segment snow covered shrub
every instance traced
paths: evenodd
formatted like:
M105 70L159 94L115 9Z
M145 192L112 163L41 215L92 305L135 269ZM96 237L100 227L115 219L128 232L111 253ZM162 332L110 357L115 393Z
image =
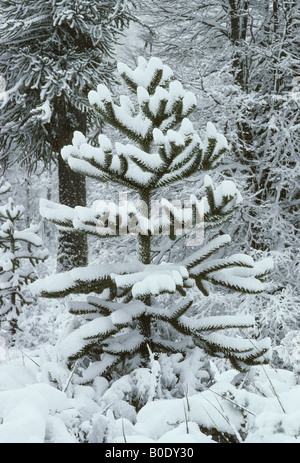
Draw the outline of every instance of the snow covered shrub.
M37 277L35 269L36 264L45 260L48 255L48 251L42 248L43 244L41 238L38 236L39 226L31 224L29 228L20 229L17 223L22 220L24 212L24 207L20 205L15 205L13 199L9 198L7 203L0 206L0 321L8 320L13 334L17 327L17 319L24 305L31 304L34 300L27 288L28 284L33 282ZM1 178L0 187L0 193L7 193L10 188L9 184L5 182Z
M0 195L4 195L10 191L11 189L11 185L7 182L5 181L4 177L0 177Z
M188 313L193 304L193 294L198 288L203 298L209 296L210 286L216 286L251 294L261 293L265 289L262 281L271 270L273 264L267 259L256 265L249 256L241 254L224 256L224 250L231 242L230 236L217 230L232 217L243 201L233 181L225 181L216 188L209 176L205 177L206 196L200 201L194 197L190 198L190 210L161 198L161 215L155 216L152 212L156 210L154 200L163 188L200 172L211 171L219 165L228 149L226 140L210 122L204 140L200 139L188 117L196 106L196 97L190 92L186 92L179 81L175 80L172 70L157 58L151 58L148 62L140 56L135 70L120 62L118 70L132 97L121 95L119 104L115 103L108 87L101 85L89 93L89 100L100 123L104 122L116 130L121 136L115 144L104 134L99 135L99 146L95 147L81 132L74 132L73 144L62 149L62 157L74 171L102 182L114 182L125 189L118 206L109 200L98 200L90 207L71 208L41 199L41 214L64 231L91 234L101 239L130 233L137 236L137 260L126 264L118 263L92 265L49 277L30 285L34 294L50 298L63 297L73 294L88 294L86 300L70 301L70 312L78 317L60 346L61 355L71 363L79 359L89 359L90 365L82 372L81 383L88 383L98 376L114 377L114 372L125 375L140 367L147 368L151 353L182 354L185 359L198 347L215 356L228 358L236 368L245 371L252 365L268 361L269 339L254 341L219 333L224 330L252 327L255 323L252 316L228 316L193 318ZM154 235L167 235L173 240L183 235L196 250L179 263L162 262L153 264L152 241ZM205 244L200 239L204 219L206 235ZM200 302L194 313L202 314ZM127 200L127 190L135 202Z

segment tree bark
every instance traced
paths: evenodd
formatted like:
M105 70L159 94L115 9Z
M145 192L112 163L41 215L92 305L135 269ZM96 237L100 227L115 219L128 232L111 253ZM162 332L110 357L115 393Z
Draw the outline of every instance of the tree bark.
M79 233L59 232L57 263L57 269L59 272L69 270L75 267L86 266L88 262L88 254L87 235ZM72 171L59 154L58 161L59 193L59 202L62 204L73 208L77 206L86 206L86 185L84 177Z
M140 332L143 336L145 338L145 342L141 346L140 351L144 366L146 367L149 360L149 356L148 345L151 350L151 316L144 315L140 318L138 327ZM147 265L151 263L151 236L139 234L138 237L138 253L139 259L143 264ZM145 191L140 192L140 199L142 207L140 212L144 215L143 216L149 219L151 214L150 208L151 204L151 195L149 191L145 190ZM145 304L150 306L151 304L150 296L146 296L143 300Z
M248 1L243 2L243 5L237 5L237 2L234 0L229 0L230 10L230 22L231 26L230 37L231 42L234 48L233 62L233 66L235 81L244 91L246 87L245 56L243 48L243 43L246 39L248 24L248 17L246 14L248 7Z
M86 115L76 108L69 105L65 102L58 99L55 105L54 117L51 121L49 128L49 140L53 149L58 155L58 166L59 200L60 204L73 208L77 206L86 206L86 182L85 177L71 170L67 163L63 160L60 153L63 147L72 143L74 131L78 130L85 134L86 132ZM88 247L86 234L65 232L60 231L58 237L57 272L67 271L75 267L87 266L88 262Z

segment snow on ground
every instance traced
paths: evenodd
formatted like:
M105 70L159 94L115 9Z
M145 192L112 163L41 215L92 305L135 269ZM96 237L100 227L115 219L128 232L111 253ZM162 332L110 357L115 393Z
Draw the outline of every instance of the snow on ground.
M172 375L178 375L174 368L179 354L167 363L155 369L139 369L122 377L111 385L103 377L97 377L88 385L78 385L78 371L73 375L59 359L57 347L64 337L73 318L68 312L67 301L58 301L27 308L20 319L20 328L14 346L8 346L7 337L4 327L0 327L0 443L84 443L201 443L228 442L263 443L300 443L300 387L297 376L291 371L264 366L256 367L242 380L236 371L220 369L218 362L211 362L214 378L214 385L197 393L197 378L192 372L200 367L197 355L181 363L187 371L180 371L180 377L187 383L186 394L179 397L175 386L170 387ZM160 376L164 371L170 379L168 396L162 394L163 382ZM128 402L140 403L138 410Z
M78 385L65 365L58 363L55 339L34 346L28 332L27 347L21 348L21 337L14 347L5 350L5 345L0 358L0 443L73 443L78 442L103 443L212 443L220 441L220 435L226 441L253 443L283 442L288 443L300 443L300 388L293 373L286 370L275 370L269 366L257 367L244 379L245 384L239 385L237 372L232 370L220 374L215 367L215 385L201 392L193 392L185 397L163 399L148 392L145 405L138 411L126 401L132 392L134 377L146 395L152 371L145 369L136 370L134 374L124 376L110 387L105 378L97 377L89 386ZM51 321L40 340L52 331L53 323L58 335L69 322L65 307L60 305L60 314L56 314L58 306L39 314L40 321ZM23 345L26 337L23 332Z

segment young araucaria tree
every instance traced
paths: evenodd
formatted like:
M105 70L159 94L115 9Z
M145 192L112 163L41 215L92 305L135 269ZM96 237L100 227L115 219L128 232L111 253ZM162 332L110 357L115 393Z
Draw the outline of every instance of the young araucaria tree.
M162 200L162 215L153 210L153 199L160 189L199 173L213 169L220 164L228 147L225 139L209 122L205 141L201 141L188 117L195 108L196 100L193 94L184 90L180 82L174 79L172 70L156 58L139 58L137 68L133 70L124 64L119 64L118 71L133 97L122 95L118 105L105 85L100 85L89 93L89 100L97 118L114 128L123 137L114 146L106 134L99 135L99 147L92 146L82 133L75 132L72 145L64 147L62 157L74 171L102 182L114 182L136 193L140 201L134 204L124 200L118 205L98 200L89 208L77 207L73 209L41 199L41 214L53 222L62 230L90 233L101 238L121 235L128 232L137 234L138 262L102 264L76 269L35 282L31 287L34 293L43 297L62 297L72 294L89 294L86 301L70 301L70 312L80 317L80 323L61 342L61 353L71 362L87 356L92 362L83 375L82 381L88 381L99 375L104 375L127 359L132 368L146 364L152 351L168 353L181 352L186 354L197 345L216 356L229 358L234 366L240 370L247 370L251 365L266 362L269 340L254 341L219 332L227 329L252 327L255 322L251 316L223 316L199 318L201 304L197 308L197 320L190 315L196 287L207 297L211 284L254 295L264 290L262 281L273 266L268 258L256 265L251 258L242 254L220 257L219 251L230 244L230 236L221 233L199 246L197 251L180 263L152 263L151 243L154 235L168 234L171 239L177 234L194 231L200 236L201 216L207 230L218 228L232 217L243 199L232 181L226 181L215 188L209 176L205 175L206 195L201 202L192 197L189 211ZM161 329L165 324L169 330ZM171 333L169 337L160 333Z
M22 220L24 213L24 207L20 205L16 205L10 196L7 203L0 206L0 322L5 320L9 323L12 334L14 334L17 328L17 320L22 310L22 306L32 304L34 300L28 289L28 285L38 278L35 269L36 264L45 260L48 256L48 251L42 248L43 244L42 239L38 236L39 226L32 224L29 228L21 229L18 224ZM7 194L10 190L10 185L1 178L0 181L0 194Z

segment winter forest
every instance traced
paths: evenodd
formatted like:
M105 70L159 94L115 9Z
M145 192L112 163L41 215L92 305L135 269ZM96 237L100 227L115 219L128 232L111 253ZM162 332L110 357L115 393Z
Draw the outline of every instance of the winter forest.
M300 124L300 5L298 1L259 0L0 0L0 443L73 443L142 444L261 443L300 443L300 173L299 154Z

